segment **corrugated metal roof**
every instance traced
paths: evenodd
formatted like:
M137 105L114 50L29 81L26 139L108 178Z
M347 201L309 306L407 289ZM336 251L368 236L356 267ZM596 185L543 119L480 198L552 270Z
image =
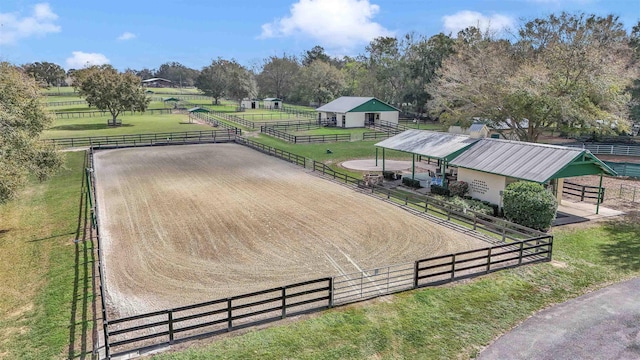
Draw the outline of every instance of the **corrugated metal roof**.
M263 99L263 101L281 101L281 99L277 98L267 98Z
M473 139L465 135L437 132L422 130L407 130L399 134L378 143L375 146L412 153L432 158L443 159L450 161L452 155L474 144L479 139Z
M481 139L470 148L451 161L450 165L496 174L542 183L548 180L583 153L582 149L569 148L562 146L494 139Z
M482 131L486 126L485 124L481 123L474 123L469 127L468 131L469 133L474 132Z
M322 112L345 113L375 98L372 97L359 97L343 96L328 103L316 109L316 111Z

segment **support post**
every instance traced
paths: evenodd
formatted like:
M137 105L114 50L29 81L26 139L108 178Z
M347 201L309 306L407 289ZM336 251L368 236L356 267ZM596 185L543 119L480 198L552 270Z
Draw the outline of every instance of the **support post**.
M602 186L603 178L603 174L601 171L600 176L598 192L598 196L596 208L596 214L599 214L599 210L601 199Z
M383 148L382 151L382 170L384 173L385 169L385 148Z
M378 164L378 149L376 146L375 159L375 165L377 168Z
M412 154L412 180L415 180L415 154Z

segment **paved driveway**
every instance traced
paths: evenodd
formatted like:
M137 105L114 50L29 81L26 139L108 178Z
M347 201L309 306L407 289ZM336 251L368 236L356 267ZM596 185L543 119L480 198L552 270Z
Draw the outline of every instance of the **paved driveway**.
M480 360L533 359L547 359L551 360L570 359L640 359L640 277L625 282L619 283L539 312L486 348L479 356Z

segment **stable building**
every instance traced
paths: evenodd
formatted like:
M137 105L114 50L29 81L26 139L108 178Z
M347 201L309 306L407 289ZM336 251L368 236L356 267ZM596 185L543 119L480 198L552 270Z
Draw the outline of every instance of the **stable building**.
M240 105L242 109L259 109L260 107L260 100L256 99L244 99L241 101L241 105Z
M502 193L508 184L521 180L530 181L551 186L553 192L560 203L562 198L563 178L598 174L617 175L614 171L587 150L562 146L497 139L481 139L472 146L450 162L451 166L458 167L458 181L466 181L469 185L469 192L472 197L502 206Z
M267 98L263 99L263 107L266 109L281 109L282 107L282 99L276 98Z
M357 97L343 96L324 105L316 109L318 113L318 120L322 123L327 123L344 128L350 128L363 127L375 124L398 124L399 113L398 109L374 97Z

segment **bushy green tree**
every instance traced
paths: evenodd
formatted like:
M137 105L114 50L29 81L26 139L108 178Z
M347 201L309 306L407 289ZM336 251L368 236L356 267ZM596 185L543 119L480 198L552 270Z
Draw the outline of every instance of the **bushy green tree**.
M40 133L49 126L53 120L52 116L46 111L38 85L35 80L16 67L6 62L0 62L0 204L15 196L20 187L24 185L30 175L42 180L53 174L62 165L62 158L53 148L44 144L40 140Z
M520 181L508 185L503 194L503 205L504 215L508 220L524 226L544 231L548 230L551 226L555 218L558 205L556 198L540 184L531 182Z
M123 111L137 111L144 112L147 108L151 100L146 95L141 85L141 79L131 73L120 73L110 65L104 65L100 66L94 66L84 69L76 71L74 75L75 78L74 87L78 87L80 96L84 97L90 106L94 106L101 110L106 110L110 112L112 116L112 121L115 123L117 116Z

